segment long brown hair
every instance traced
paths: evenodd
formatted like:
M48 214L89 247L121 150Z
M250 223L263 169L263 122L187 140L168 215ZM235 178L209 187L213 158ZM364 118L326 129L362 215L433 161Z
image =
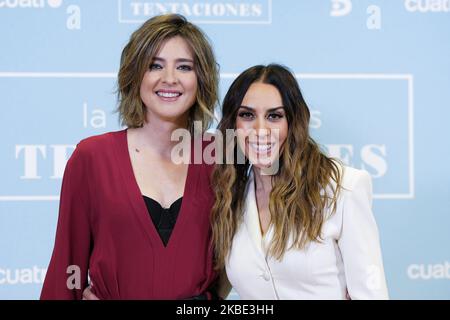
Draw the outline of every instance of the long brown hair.
M279 260L289 248L303 248L311 241L319 241L326 209L331 207L334 213L341 179L341 174L338 163L324 154L309 134L310 113L296 79L286 67L275 64L265 66L259 65L247 69L234 80L224 99L222 107L222 118L217 128L225 137L226 129L235 129L237 112L250 85L255 82L261 82L275 86L281 95L288 123L288 135L280 152L278 172L272 176L272 188L269 201L271 219L275 232L268 252ZM249 163L247 159L244 164L226 164L227 145L225 145L223 164L216 164L213 172L212 183L216 199L212 211L212 225L217 269L223 268L231 247L232 240L243 216L245 197L245 189L248 181ZM237 145L232 150L235 156L239 151ZM293 239L292 245L288 247L289 239Z
M118 75L118 90L119 104L118 109L122 124L132 128L141 127L145 123L146 111L140 96L140 87L144 74L148 69L154 57L165 41L176 36L181 36L190 45L194 58L194 67L198 80L198 86L195 105L190 109L188 126L192 133L194 121L202 121L202 129L206 130L214 117L214 110L218 100L218 66L216 62L212 47L206 35L197 27L185 19L182 15L174 14L168 14L154 17L148 20L132 34L128 43L122 51L120 67Z

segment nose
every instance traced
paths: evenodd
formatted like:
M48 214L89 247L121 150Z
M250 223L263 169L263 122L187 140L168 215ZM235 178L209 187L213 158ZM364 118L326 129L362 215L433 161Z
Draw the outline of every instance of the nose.
M265 116L257 116L253 124L253 129L257 130L266 131L270 128L266 122L266 119L263 117Z
M163 82L169 84L176 84L178 80L177 79L176 73L174 69L174 68L169 67L165 67L163 72L162 79Z
M267 125L266 120L264 117L257 117L256 121L254 121L254 125L253 128L255 132L254 132L258 139L267 139L268 136L270 136L270 126Z

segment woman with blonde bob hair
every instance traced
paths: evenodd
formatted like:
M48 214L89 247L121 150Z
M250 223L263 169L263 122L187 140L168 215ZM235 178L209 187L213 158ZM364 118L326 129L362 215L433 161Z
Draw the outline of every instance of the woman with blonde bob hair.
M194 121L201 121L206 131L212 118L218 91L218 70L212 48L203 32L180 15L172 14L151 18L132 34L122 53L118 81L119 110L121 121L128 129L87 138L80 142L67 164L62 185L59 216L54 249L41 294L41 299L81 299L89 276L91 280L86 299L210 299L215 296L212 287L218 278L213 266L213 249L211 243L210 214L213 202L213 195L210 185L211 166L192 163L192 153L187 155L188 163L175 163L171 158L171 151L178 142L171 139L171 134L178 129L194 130Z
M294 76L287 68L276 64L265 66L260 65L249 68L235 79L225 97L222 108L222 118L217 129L224 135L227 129L236 129L237 143L225 145L223 164L217 164L213 172L213 185L215 201L212 211L212 222L216 264L217 269L225 267L229 281L242 299L383 299L388 298L377 228L371 209L371 180L367 172L344 166L324 154L308 133L310 113ZM237 159L239 154L245 154L245 161L229 163L229 159Z

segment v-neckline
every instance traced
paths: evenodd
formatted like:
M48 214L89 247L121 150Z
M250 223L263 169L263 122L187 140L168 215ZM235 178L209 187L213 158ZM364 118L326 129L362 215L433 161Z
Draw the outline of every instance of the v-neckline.
M257 249L258 249L263 256L266 256L267 254L266 250L272 236L273 227L271 223L266 232L262 234L258 208L257 206L256 191L254 180L255 179L253 171L250 171L250 175L247 183L246 198L246 202L244 218L244 222L249 233L249 235Z
M123 143L121 144L123 148L125 164L122 168L124 171L124 177L127 187L128 194L133 206L136 215L145 232L150 239L152 245L164 250L168 250L175 246L175 244L184 225L185 219L186 204L190 199L191 190L187 187L189 179L196 178L193 174L193 156L192 143L191 146L191 159L189 164L182 197L183 198L177 220L175 224L166 246L164 244L150 216L146 205L135 176L131 160L131 156L129 151L128 136L128 128L123 131Z

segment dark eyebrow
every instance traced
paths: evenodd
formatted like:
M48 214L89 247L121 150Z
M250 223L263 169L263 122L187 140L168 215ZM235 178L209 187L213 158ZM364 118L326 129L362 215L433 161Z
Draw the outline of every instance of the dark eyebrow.
M277 107L268 109L267 113L268 112L272 112L275 111L279 109L284 109L284 106L281 106ZM240 107L250 111L254 111L254 109L248 106L241 105Z
M185 62L194 63L194 61L190 59L184 58L179 58L174 61L179 62ZM159 57L155 57L154 56L153 61L160 61L164 62L167 61L163 58Z

